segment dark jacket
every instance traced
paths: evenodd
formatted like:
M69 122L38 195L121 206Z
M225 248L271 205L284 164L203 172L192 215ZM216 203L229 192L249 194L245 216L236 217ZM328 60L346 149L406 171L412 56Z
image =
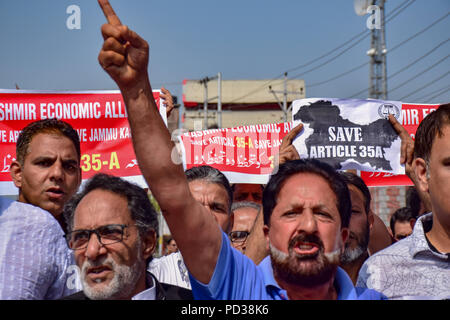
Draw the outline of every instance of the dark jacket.
M153 274L147 272L148 275L150 275L154 282L156 287L156 300L193 300L192 291L184 288L172 285L159 282ZM74 294L61 298L61 300L91 300L84 294L83 290Z

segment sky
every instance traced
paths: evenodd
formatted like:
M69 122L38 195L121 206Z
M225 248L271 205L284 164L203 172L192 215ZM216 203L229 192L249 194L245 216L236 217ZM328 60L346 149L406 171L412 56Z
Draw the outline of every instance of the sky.
M288 78L305 79L306 97L367 98L369 66L365 66L335 80L316 85L370 61L366 53L370 46L370 35L336 59L311 72L305 72L325 62L346 48L333 50L367 29L366 22L370 15L356 16L352 0L229 0L225 1L203 0L109 0L121 20L150 43L149 73L153 89L164 86L181 100L182 81L214 76L220 71L224 80L255 79L275 79L288 70ZM118 89L115 84L98 64L97 57L103 42L99 28L106 22L96 0L0 0L0 89L15 89L16 83L21 89L36 90L89 90ZM450 40L450 0L386 0L386 15L393 18L386 24L388 99L414 103L441 103L450 101ZM69 29L66 24L71 15L65 11L72 5L80 7L80 29ZM334 53L303 68L299 67L329 52ZM401 43L440 19L442 19L427 30L405 43Z

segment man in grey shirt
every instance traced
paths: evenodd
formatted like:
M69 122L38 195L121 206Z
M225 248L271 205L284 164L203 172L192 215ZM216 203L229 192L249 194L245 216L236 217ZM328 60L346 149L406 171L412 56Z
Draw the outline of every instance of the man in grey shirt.
M450 299L450 293L450 131L450 103L441 106L425 118L419 126L415 137L414 152L415 182L418 189L429 196L432 208L432 212L422 216L416 222L412 235L379 252L371 257L365 262L360 271L357 285L374 289L383 293L390 299Z

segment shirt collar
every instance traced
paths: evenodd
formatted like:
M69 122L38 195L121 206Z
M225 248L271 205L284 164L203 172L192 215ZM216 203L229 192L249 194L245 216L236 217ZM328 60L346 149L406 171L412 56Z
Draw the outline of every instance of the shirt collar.
M132 297L132 300L155 300L156 298L156 287L155 282L152 277L150 273L147 273L146 276L147 283L149 287L145 290Z
M413 257L417 254L424 251L431 251L428 245L425 237L424 224L432 223L432 213L427 213L429 214L422 215L416 222L412 233L409 240L414 245L410 245L409 248L410 255Z
M281 299L286 300L288 300L287 292L279 286L274 277L273 272L270 255L269 255L261 261L258 267L262 269L263 273L262 271L265 286L268 293L272 295L274 294L278 295Z
M338 267L335 276L334 286L335 286L337 293L337 299L340 300L356 300L357 298L357 294L354 286L352 281L348 275L342 268Z
M334 285L336 289L338 297L338 300L352 300L357 299L357 294L352 281L345 271L338 266L335 276ZM288 299L287 292L279 286L274 278L273 274L273 270L271 262L270 255L269 255L260 262L259 266L263 271L264 282L266 287L267 292L275 291L275 293L283 299Z

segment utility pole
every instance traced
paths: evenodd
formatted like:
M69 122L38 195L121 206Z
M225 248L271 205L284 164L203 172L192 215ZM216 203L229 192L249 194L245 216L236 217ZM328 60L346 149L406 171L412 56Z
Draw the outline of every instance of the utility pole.
M301 95L302 93L302 88L300 92L287 91L287 77L288 73L286 71L284 74L284 79L283 86L284 90L282 91L276 91L272 90L272 86L269 86L269 90L274 96L277 101L278 105L279 105L283 112L283 121L287 123L287 118L289 110L292 107L287 108L287 96L288 94L292 94ZM277 93L282 93L283 95L283 101L282 104L278 98Z
M217 124L219 129L223 128L222 127L222 86L222 75L220 71L218 74L218 108L217 114L218 118Z
M208 117L207 119L208 113L208 84L209 78L207 77L200 81L203 81L204 89L204 105L203 110L204 114L203 129L204 130L208 129Z
M222 76L220 72L219 72L217 76L211 77L206 77L198 81L201 85L202 83L204 87L204 93L203 116L204 119L203 124L203 128L204 130L208 129L208 101L218 98L218 127L221 128L222 122L222 115L221 92L221 81ZM218 96L210 98L208 98L208 82L214 80L218 78Z

